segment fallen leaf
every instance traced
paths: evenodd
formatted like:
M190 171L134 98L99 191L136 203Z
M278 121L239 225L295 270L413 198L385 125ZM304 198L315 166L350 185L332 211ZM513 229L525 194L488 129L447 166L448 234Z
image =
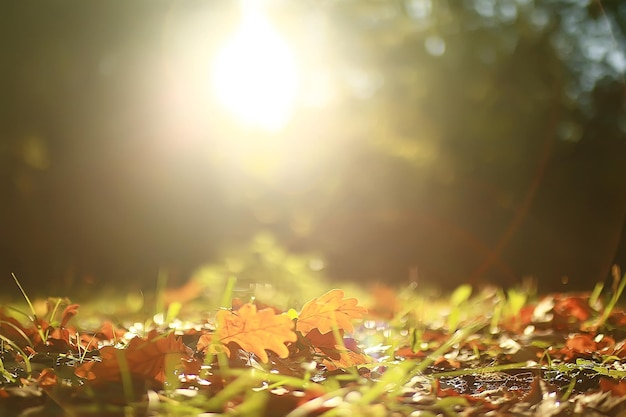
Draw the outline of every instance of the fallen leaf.
M616 396L626 396L626 380L624 380L617 382L611 379L605 378L601 378L599 382L600 388L603 392L609 392Z
M54 387L57 383L57 376L52 368L46 368L42 370L37 379L38 385L43 388L48 387Z
M608 319L608 322L612 324L613 326L620 327L626 326L626 313L622 311L613 311L610 315Z
M118 354L123 355L123 350L110 346L105 346L99 350L100 361L91 361L85 362L78 366L75 371L75 375L90 381L101 382L105 382L116 381L120 379L121 373Z
M174 302L185 303L189 301L193 300L199 297L202 293L204 289L203 285L199 281L192 279L185 283L182 287L176 288L170 288L166 289L163 293L163 300L166 305L170 305Z
M267 363L269 359L266 350L273 351L281 358L285 358L289 355L289 351L285 343L297 341L297 337L293 329L295 323L285 314L278 315L271 309L257 310L256 305L247 303L243 305L236 311L220 310L216 316L217 326L215 336L225 347L228 343L233 342L246 351L256 354L262 362ZM226 348L226 353L230 356L230 351Z
M189 349L172 332L163 337L155 331L151 331L146 338L136 337L130 341L126 349L120 349L110 346L103 347L100 351L100 361L85 362L78 367L75 373L79 377L98 382L116 381L120 379L122 369L127 369L134 377L153 379L159 382L166 382L167 371L180 366L184 359L191 357Z
M591 312L588 303L588 298L582 297L568 296L570 297L560 298L557 299L553 309L554 313L567 319L574 318L581 322L589 319Z
M419 350L414 352L409 346L403 346L405 347L398 348L395 353L395 356L405 358L405 359L422 358L426 356L427 354L426 352Z
M60 328L48 327L48 335L45 344L39 347L40 351L55 352L62 353L60 352L77 351L75 344L76 336L76 331L72 328Z
M401 308L401 303L397 295L397 293L393 288L382 285L377 285L372 288L371 292L373 297L373 304L369 310L369 314L387 319L392 319Z
M617 342L613 348L613 355L618 357L621 358L626 358L626 340L621 340L623 341Z
M461 363L458 361L452 359L448 359L442 356L438 358L433 362L434 365L446 370L457 369L461 368Z
M566 342L565 346L570 349L577 353L593 353L597 349L597 345L590 335L584 334L574 334L569 337Z
M131 373L153 378L157 381L161 382L165 382L166 378L166 372L174 367L178 366L182 360L190 355L190 351L183 343L181 338L176 337L174 333L169 333L166 337L162 337L155 331L151 331L148 335L147 339L136 338L131 340L127 349L127 357L129 368Z
M574 410L580 410L584 412L575 413L579 415L592 416L608 416L623 417L626 406L626 398L622 395L616 395L611 392L597 392L578 396L577 396L575 400ZM567 415L576 415L569 412Z
M0 335L4 336L13 341L19 346L22 347L31 344L30 336L36 333L36 329L31 328L27 329L16 319L5 314L3 309L0 309Z
M333 289L325 294L306 303L303 307L299 315L297 322L296 329L306 336L312 329L318 329L322 335L331 331L335 328L349 332L353 332L353 326L350 320L361 318L367 313L367 309L358 305L358 300L354 298L348 298L344 299L344 291L337 289Z
M341 368L346 368L362 364L370 363L370 359L356 346L352 339L343 339L343 331L338 331L343 340L338 342L332 332L321 334L318 329L314 329L304 338L310 343L311 347L315 353L323 357L322 363L326 366L327 370L332 371Z
M277 307L260 301L257 299L255 299L249 303L256 305L257 309L264 309L268 308L273 310L276 314L280 314L284 311ZM236 297L231 301L232 310L237 310L247 303L241 299Z
M199 352L203 352L207 350L213 343L214 345L214 337L213 333L205 333L200 336L196 345L196 350Z
M79 307L79 304L71 304L66 307L63 312L61 320L60 327L63 328L67 325L68 321L76 315Z

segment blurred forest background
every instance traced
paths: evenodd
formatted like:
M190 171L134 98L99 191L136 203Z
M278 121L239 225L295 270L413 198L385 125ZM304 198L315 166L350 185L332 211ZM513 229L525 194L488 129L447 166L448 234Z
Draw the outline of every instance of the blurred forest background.
M607 277L614 261L626 266L624 223L626 211L626 2L618 0L331 0L265 1L264 11L292 49L300 70L300 88L288 122L274 131L239 124L215 98L209 87L212 58L237 24L240 10L236 2L202 0L146 1L1 1L0 7L0 292L13 294L12 272L30 292L61 294L80 287L154 288L159 269L168 271L172 284L181 285L199 267L246 250L255 262L281 262L291 256L312 256L308 266L335 281L406 283L410 280L449 287L465 282L510 285L535 275L542 290L587 289ZM259 247L271 247L272 255L263 257Z

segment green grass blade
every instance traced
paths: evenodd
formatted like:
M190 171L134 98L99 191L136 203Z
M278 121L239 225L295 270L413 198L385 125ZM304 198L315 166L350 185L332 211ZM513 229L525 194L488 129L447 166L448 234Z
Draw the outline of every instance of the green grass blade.
M27 372L29 376L32 374L32 369L29 357L28 356L15 342L5 336L4 336L0 334L0 340L12 347L12 348L20 354L24 361L25 367Z

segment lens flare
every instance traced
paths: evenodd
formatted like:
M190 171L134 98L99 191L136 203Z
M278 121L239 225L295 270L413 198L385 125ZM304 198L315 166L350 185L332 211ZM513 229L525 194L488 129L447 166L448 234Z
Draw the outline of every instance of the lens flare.
M232 113L245 125L262 128L269 131L280 130L289 119L293 109L298 87L298 73L294 57L287 43L273 27L260 10L245 10L241 26L230 41L218 52L213 70L213 86L218 99L222 105Z

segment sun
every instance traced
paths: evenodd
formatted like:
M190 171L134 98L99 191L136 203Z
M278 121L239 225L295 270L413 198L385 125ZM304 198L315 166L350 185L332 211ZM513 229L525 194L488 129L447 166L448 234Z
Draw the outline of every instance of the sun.
M258 8L245 9L240 28L234 35L218 52L213 69L212 79L213 87L219 102L235 116L243 124L271 131L280 130L289 119L293 110L298 88L298 74L295 58L287 43L274 28Z

